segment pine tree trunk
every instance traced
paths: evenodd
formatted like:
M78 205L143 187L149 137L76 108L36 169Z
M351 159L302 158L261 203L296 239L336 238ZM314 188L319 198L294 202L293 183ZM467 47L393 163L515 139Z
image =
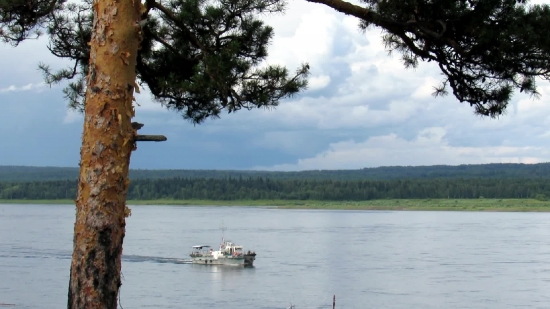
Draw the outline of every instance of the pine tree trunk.
M131 121L134 114L132 103L136 75L135 71L136 57L140 40L139 24L142 7L140 0L95 0L93 5L94 15L86 98L84 126L82 141L78 195L76 201L76 219L74 229L74 242L68 296L68 309L101 308L116 309L120 281L122 245L125 232L125 217L130 213L125 203L127 190L130 155L134 147L135 132L132 128Z

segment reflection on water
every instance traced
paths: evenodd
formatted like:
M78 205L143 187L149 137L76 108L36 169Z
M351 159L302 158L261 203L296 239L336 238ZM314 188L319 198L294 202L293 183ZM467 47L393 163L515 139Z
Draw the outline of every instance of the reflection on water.
M214 273L227 274L242 274L243 272L247 272L252 271L256 268L252 267L247 267L232 265L214 265L210 264L206 265L198 264L191 264L191 268L192 267L194 271L202 271Z
M255 267L229 266L231 265L211 265L191 264L190 266L193 272L210 273L212 280L229 280L239 278L245 275L249 275L255 271Z

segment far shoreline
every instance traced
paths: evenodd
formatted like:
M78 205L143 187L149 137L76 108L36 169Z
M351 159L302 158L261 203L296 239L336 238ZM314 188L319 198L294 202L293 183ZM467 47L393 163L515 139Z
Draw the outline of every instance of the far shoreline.
M161 199L159 200L128 200L127 205L132 206L148 205L153 206L247 206L252 207L256 206L269 207L280 209L314 209L337 210L381 210L404 211L471 211L494 212L550 212L550 201L544 201L533 199L389 199L358 201L323 201L301 200L233 200L229 201L213 200L183 200ZM47 205L74 204L74 200L63 199L57 200L0 199L0 204L42 204Z

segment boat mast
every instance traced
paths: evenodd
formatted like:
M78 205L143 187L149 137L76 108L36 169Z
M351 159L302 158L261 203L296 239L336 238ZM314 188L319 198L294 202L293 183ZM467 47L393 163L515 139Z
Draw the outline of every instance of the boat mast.
M226 228L225 228L223 220L222 221L220 228L222 232L222 246L225 242L224 235L224 232Z

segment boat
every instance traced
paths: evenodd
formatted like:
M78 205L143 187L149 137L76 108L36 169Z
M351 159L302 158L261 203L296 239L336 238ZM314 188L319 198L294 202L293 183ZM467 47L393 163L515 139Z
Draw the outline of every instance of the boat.
M244 251L243 246L237 245L230 241L223 238L218 250L214 250L208 245L198 245L192 246L192 251L190 254L191 260L193 264L218 265L224 265L237 266L252 267L255 260L256 254L254 251Z

